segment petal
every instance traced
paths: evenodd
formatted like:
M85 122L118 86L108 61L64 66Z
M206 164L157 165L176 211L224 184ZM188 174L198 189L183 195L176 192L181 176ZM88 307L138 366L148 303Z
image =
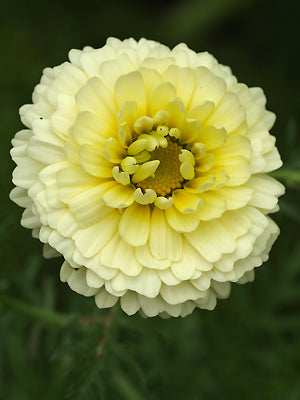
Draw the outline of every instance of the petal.
M144 164L140 165L138 171L133 174L132 178L132 182L135 183L142 181L151 176L154 174L158 167L160 162L159 160L153 160L151 161L145 162Z
M120 301L121 307L126 314L131 315L135 314L140 308L140 304L138 300L136 292L128 291L121 297Z
M178 128L182 126L186 118L186 111L183 103L180 98L177 97L177 98L170 100L167 105L166 109L167 113L168 111L169 117L167 120L167 124L169 128Z
M56 257L60 257L61 255L57 250L53 248L49 245L46 242L43 247L43 257L47 259L55 258Z
M219 198L217 193L212 191L208 191L210 192L205 192L201 193L201 197L203 202L201 207L199 211L197 211L197 216L200 220L204 221L211 220L215 219L221 216L226 210L226 201L223 200Z
M187 68L180 68L175 65L170 65L165 72L163 76L165 81L169 81L175 86L177 91L177 95L181 98L186 108L188 108L193 93L195 88L195 83L196 79L194 70L191 68L185 67Z
M246 158L246 159L250 159L252 153L250 140L246 137L239 135L235 135L228 138L226 142L220 147L214 150L214 154L217 161L222 159L231 158L237 156L242 156Z
M162 78L158 72L154 69L146 68L141 66L138 70L141 74L143 78L145 88L147 107L147 113L150 112L152 100L152 96L155 89L157 87L162 83Z
M221 146L225 143L226 139L226 131L223 127L210 125L205 127L200 131L199 138L198 140L205 144L208 151L212 150Z
M73 235L79 228L79 226L77 222L71 212L67 210L57 223L56 228L60 235L61 235L65 237L69 237Z
M11 191L9 195L10 199L16 203L18 205L24 208L31 207L33 203L32 199L28 196L28 191L22 188L18 187L14 187Z
M116 130L114 129L107 123L105 121L98 118L89 111L81 111L78 115L76 120L70 131L76 141L80 144L87 144L99 146L102 146L105 141L110 137L116 136Z
M135 252L137 257L139 261L144 267L151 268L159 270L168 268L170 265L171 261L168 259L163 259L165 260L155 258L151 252L149 248L149 243L144 244L146 245L135 247Z
M86 280L89 287L95 288L99 288L103 286L104 282L104 280L99 277L96 273L91 270L87 269L86 272Z
M202 192L210 189L214 186L216 179L214 175L205 175L207 176L202 176L198 178L196 178L184 184L184 188L189 192L194 193L200 193Z
M90 145L81 145L79 149L79 162L81 166L85 169L85 171L94 176L102 178L109 178L113 176L112 171L112 164L107 161L104 157L102 152L100 148L95 146Z
M222 187L222 188L218 190L217 194L218 198L225 201L228 210L234 210L243 207L249 203L247 202L251 199L253 192L253 190L245 186L238 186L234 187Z
M49 120L42 120L38 119L33 121L33 136L29 139L29 144L26 149L28 156L44 164L51 164L65 159L63 148L64 148L64 141L57 136L54 132L52 128Z
M236 94L231 92L224 93L225 94L220 102L208 119L206 123L210 125L218 125L224 127L228 133L233 131L240 125L245 121L246 117L245 109L242 107Z
M252 99L249 89L246 85L241 83L236 83L238 84L235 84L230 87L230 91L234 92L238 95L239 99L239 100L244 107L246 111L247 117L247 123L249 127L255 124L260 118L262 114L263 110L263 108L257 105Z
M199 218L196 213L192 214L183 214L177 210L174 206L173 206L165 210L165 215L168 222L170 226L174 229L179 232L189 232L195 230L199 224Z
M68 136L69 129L73 124L79 111L78 107L75 100L74 96L70 96L61 94L57 94L57 110L51 115L50 120L55 133L64 140L66 140Z
M141 73L135 71L129 73L125 75L120 76L116 82L115 87L115 96L119 109L121 108L126 101L135 101L137 105L138 113L140 116L145 115L147 110L146 105L146 99L144 83Z
M148 297L153 298L157 296L159 292L161 285L161 281L157 274L155 270L144 268L138 276L132 277L127 276L121 272L116 275L112 280L112 286L114 290L119 291L129 289L136 292Z
M127 185L125 186L117 182L113 182L113 187L105 192L105 193L102 197L103 200L107 206L115 208L124 208L129 206L133 203L134 199L134 195L135 189L134 185Z
M112 163L120 163L123 158L125 155L125 150L121 145L118 140L112 137L110 137L110 138L106 140L103 146L103 153L107 160L111 162Z
M91 225L96 223L103 218L109 214L111 210L101 199L102 194L107 190L108 183L104 183L104 184L96 186L90 189L85 191L74 197L69 201L70 210L75 217L77 221L81 228L85 228Z
M160 296L158 296L154 299L138 294L138 299L141 306L141 309L144 314L148 317L152 317L156 316L163 311L164 311L165 308L163 303L164 303Z
M33 213L31 208L26 208L28 209L25 209L22 215L21 224L24 227L30 229L38 228L41 226L41 222L39 217Z
M135 190L134 195L134 200L138 203L144 205L153 203L156 200L157 196L155 192L151 189L146 189L145 193L142 192L141 188L139 188Z
M180 280L186 280L192 278L193 274L194 274L195 270L205 271L209 271L213 266L205 260L194 247L190 245L188 241L184 237L183 242L183 246L182 259L177 262L173 262L171 265L171 269L175 276Z
M221 99L226 89L226 85L223 79L214 75L208 68L204 67L198 67L196 70L196 87L192 96L190 104L190 108L195 106L202 102L207 101L211 101L217 105Z
M182 303L188 300L195 300L199 298L204 297L206 293L202 292L197 289L187 281L182 281L179 285L173 286L168 286L163 284L161 288L160 293L163 299L168 303L172 305Z
M211 101L206 100L196 105L188 111L187 117L193 119L198 119L201 125L208 117L212 112L215 106L215 104Z
M145 206L134 203L134 204L127 208L121 217L121 221L119 226L119 230L120 234L127 243L136 246L140 246L145 244L148 239L150 231L150 208L147 204Z
M170 227L167 222L164 215L164 211L156 207L152 211L151 221L150 238L149 242L151 251L154 256L159 259L168 259L173 261L177 261L181 259L182 255L182 240L181 235Z
M158 86L153 93L152 97L151 106L151 116L154 116L158 111L162 110L166 110L169 101L173 99L177 96L175 87L169 82L165 82Z
M169 286L177 285L181 282L173 273L170 267L166 269L157 271L158 274L163 283L164 283Z
M111 239L103 248L101 251L100 260L103 265L114 268L119 269L125 274L129 276L135 276L139 274L143 268L139 261L138 261L134 251L134 248L124 241L117 231L116 233Z
M235 250L236 244L233 238L223 226L217 221L203 221L195 231L184 234L187 239L194 248L209 262L214 262L219 260L223 253L231 253Z
M253 189L253 196L247 204L264 209L268 211L274 209L278 201L278 197L285 193L285 189L283 185L271 177L267 175L263 174L257 174L259 175L252 176L248 182L247 182L246 186Z
M95 115L100 120L105 122L110 125L114 127L115 125L115 118L117 114L117 109L114 97L97 77L93 77L87 81L86 85L81 88L76 95L76 100L77 104L81 111L88 111Z
M228 174L229 180L226 185L229 186L236 186L241 185L246 182L247 182L251 175L251 171L250 164L249 160L242 156L235 156L235 157L223 159L217 159L214 167L224 170Z
M79 150L80 146L77 142L73 137L71 131L66 142L65 141L64 150L65 155L70 162L74 164L79 164L78 157L79 159Z
M103 308L109 308L114 306L118 300L118 296L114 296L107 292L105 288L103 286L95 296L95 302L97 306L98 307L102 309Z
M67 282L71 289L76 292L85 296L92 296L99 290L96 288L91 288L87 285L86 278L86 268L83 267L79 269L73 269L72 267L72 270L70 274L67 279Z
M248 232L252 225L250 218L245 215L242 211L236 210L234 211L229 211L223 214L219 221L235 240L240 237L244 235Z
M120 214L114 210L99 222L87 228L77 231L72 237L75 241L76 246L83 256L87 257L91 257L98 253L110 239L117 229L120 219Z
M266 162L266 165L263 171L264 172L269 172L277 169L281 167L282 166L282 162L278 151L276 147L273 147L270 151L264 154L264 158Z
M129 57L126 53L122 53L118 58L112 60L104 61L100 66L99 71L99 75L106 87L112 91L118 78L122 75L127 74L135 69L134 66Z
M136 101L126 101L122 106L118 114L117 118L117 122L119 126L123 123L127 123L128 127L132 132L134 123L138 118L138 114L137 105Z
M59 199L59 187L57 181L57 172L73 165L68 161L61 161L46 167L40 172L39 176L40 180L45 186L47 201L50 207L55 208L61 208L64 204Z
M176 207L178 211L184 214L189 214L193 213L198 210L201 206L202 205L202 201L197 195L190 193L183 189L179 189L174 191L173 190L172 197L174 202L174 206Z
M75 167L65 168L58 171L56 174L57 183L59 188L59 199L63 202L67 203L75 196L86 190L90 189L96 186L100 183L99 179L88 174L80 167Z
M183 125L180 129L180 136L179 141L184 144L186 143L190 143L196 140L200 140L201 127L199 121L196 119L187 119Z

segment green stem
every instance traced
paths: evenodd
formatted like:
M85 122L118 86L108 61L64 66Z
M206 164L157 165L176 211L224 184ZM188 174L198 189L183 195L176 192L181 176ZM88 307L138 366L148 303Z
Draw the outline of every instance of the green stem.
M69 316L32 305L16 299L8 295L0 294L0 301L6 306L11 309L28 316L48 323L54 325L62 326L66 326L73 318L73 316Z

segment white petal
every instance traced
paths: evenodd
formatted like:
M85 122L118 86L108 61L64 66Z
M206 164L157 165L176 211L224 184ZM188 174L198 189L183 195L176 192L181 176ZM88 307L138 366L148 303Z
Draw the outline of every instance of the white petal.
M159 270L168 268L170 265L171 261L168 259L161 260L154 257L149 248L149 242L144 245L135 247L135 251L137 258L139 261L144 267L151 268Z
M173 286L162 285L160 293L163 299L168 303L172 305L182 303L188 300L195 300L205 296L205 292L202 292L195 288L192 284L187 281L183 281L179 285Z
M158 276L156 271L151 269L144 268L141 273L137 276L133 277L126 276L124 273L120 272L113 278L112 282L112 286L115 290L119 291L129 289L136 292L148 297L153 298L157 296L159 292L161 284L161 281Z
M189 232L195 230L199 224L200 219L199 218L196 214L197 213L191 214L183 214L180 212L174 207L171 207L166 210L165 211L165 215L168 222L170 226L174 229L179 232Z
M86 278L86 268L83 267L78 269L74 269L68 278L67 281L68 284L72 290L87 297L95 295L96 292L97 294L98 289L96 288L91 288L87 285Z
M118 300L118 297L114 296L107 292L105 288L103 286L95 296L95 302L98 308L109 308L114 306Z
M115 85L115 96L119 109L121 108L126 101L134 101L136 102L139 115L142 116L146 114L146 100L145 89L143 79L140 73L136 71L127 74L119 77Z
M177 262L173 262L171 265L171 269L174 274L177 278L181 280L185 280L190 279L193 275L196 269L203 271L210 270L212 267L199 253L197 250L192 247L185 238L183 241L183 246L182 259Z
M95 115L100 121L102 120L110 125L115 126L115 118L117 114L117 109L114 97L97 77L93 77L87 81L86 85L81 88L76 95L76 100L77 104L81 111L88 111Z
M135 276L139 274L142 270L142 266L135 255L134 248L122 239L118 232L111 238L111 239L103 248L101 252L100 259L101 263L106 266L115 268L119 269L127 275L130 276Z
M134 246L140 246L145 244L148 239L150 231L150 209L148 205L145 206L134 203L129 207L124 212L121 217L121 221L119 226L119 230L120 234L126 242Z
M121 307L126 314L131 315L135 314L140 308L140 304L138 300L138 297L136 293L131 291L127 291L121 298L120 301Z
M96 273L91 270L87 269L86 272L86 280L89 287L94 288L99 288L103 286L104 282L104 280L99 277Z
M182 240L181 235L170 227L166 220L164 215L164 211L159 209L160 208L155 207L152 212L151 222L150 237L149 243L151 251L154 256L159 259L168 259L174 261L180 261L182 254Z
M118 211L113 211L109 214L99 222L87 228L79 230L72 236L75 241L76 245L81 253L86 257L91 257L98 253L110 239L115 232L118 226L120 218Z
M218 260L223 253L231 253L235 250L236 244L234 240L230 234L226 231L218 221L203 221L195 231L187 233L183 233L193 247L209 262L214 262Z

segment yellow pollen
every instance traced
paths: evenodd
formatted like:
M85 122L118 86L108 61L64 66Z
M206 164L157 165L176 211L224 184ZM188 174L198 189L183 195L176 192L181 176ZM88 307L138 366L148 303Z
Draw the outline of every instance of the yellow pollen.
M177 143L172 141L169 136L167 136L168 146L164 148L160 147L151 152L151 160L159 160L160 162L159 166L155 172L155 177L149 177L142 181L137 183L136 186L141 188L144 193L147 189L151 189L155 191L158 196L165 196L170 194L173 190L181 187L184 180L180 172L180 164L179 155L181 152L182 146L178 145Z

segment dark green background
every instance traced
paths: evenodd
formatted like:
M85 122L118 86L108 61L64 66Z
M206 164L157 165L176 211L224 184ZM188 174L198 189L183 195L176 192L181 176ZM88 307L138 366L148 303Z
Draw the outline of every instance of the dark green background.
M243 0L129 1L40 2L39 1L0 1L1 89L0 119L1 123L1 184L0 233L1 237L0 316L0 399L18 400L61 399L106 399L110 400L175 399L201 400L228 399L298 400L300 396L300 258L299 237L300 219L299 196L300 189L299 168L300 151L297 116L299 104L299 12L296 1ZM196 310L190 317L165 320L157 318L145 320L139 316L127 317L118 308L115 315L96 309L93 300L79 296L58 280L60 260L42 260L40 242L31 238L31 233L19 226L21 210L8 200L13 165L9 157L10 140L21 127L17 110L22 104L30 102L33 86L38 83L43 67L56 65L66 60L69 49L89 45L101 47L108 36L155 39L171 47L182 41L198 52L208 50L222 63L230 66L240 81L252 86L262 86L268 98L267 108L277 113L277 122L272 132L277 138L277 144L285 164L277 175L287 187L287 193L280 202L281 212L274 216L282 232L272 250L270 260L257 271L254 283L243 286L234 285L230 299L219 302L214 312ZM100 358L99 354L99 342L103 347ZM113 316L114 320L108 330L109 320Z

